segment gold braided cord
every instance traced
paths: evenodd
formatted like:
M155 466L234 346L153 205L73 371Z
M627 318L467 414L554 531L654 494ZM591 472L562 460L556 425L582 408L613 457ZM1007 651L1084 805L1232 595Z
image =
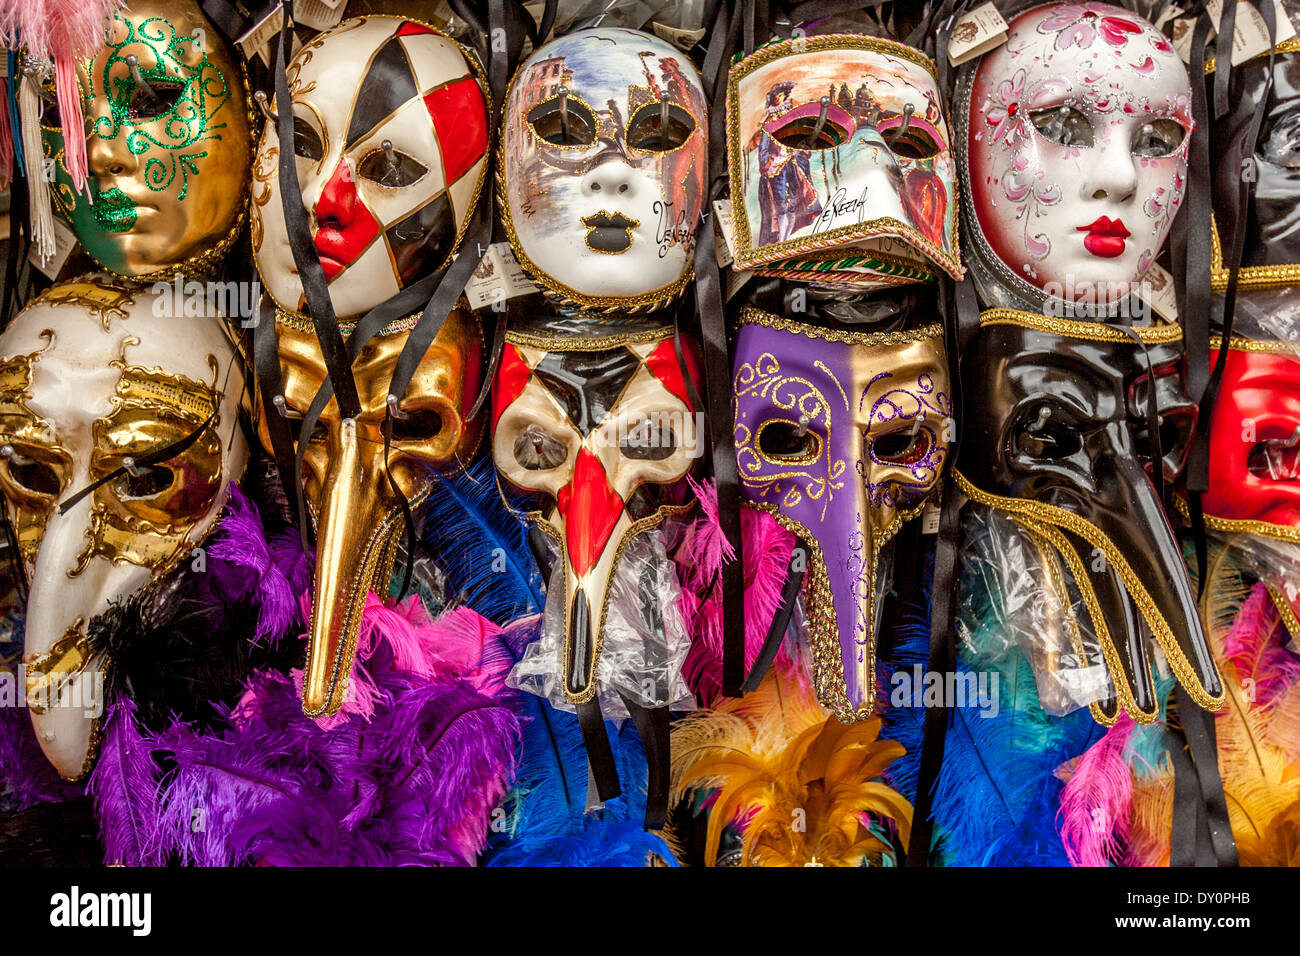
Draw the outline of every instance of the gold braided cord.
M980 316L980 328L998 325L1014 325L1061 336L1093 341L1133 343L1132 331L1145 344L1162 344L1182 341L1182 330L1179 325L1172 323L1140 327L1121 326L1094 320L1076 320L1005 308L983 311Z

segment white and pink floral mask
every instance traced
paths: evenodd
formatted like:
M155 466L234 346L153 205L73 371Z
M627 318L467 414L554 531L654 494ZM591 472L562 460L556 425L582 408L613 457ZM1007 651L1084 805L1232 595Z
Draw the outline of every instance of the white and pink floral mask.
M1041 309L1056 300L1106 311L1129 295L1160 252L1184 195L1191 130L1189 77L1170 42L1148 22L1117 6L1092 2L1044 5L1024 12L1010 22L1007 42L961 75L954 111L967 195L963 207L975 251L973 266L987 304Z

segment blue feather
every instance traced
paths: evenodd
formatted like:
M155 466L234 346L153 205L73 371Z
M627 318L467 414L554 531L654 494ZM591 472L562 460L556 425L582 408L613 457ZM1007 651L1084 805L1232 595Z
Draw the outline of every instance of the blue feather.
M894 645L888 661L881 661L878 698L884 702L881 738L896 741L905 748L905 753L885 770L884 776L893 787L914 803L919 770L925 713L925 708L918 706L893 706L890 701L893 674L901 671L910 672L915 664L926 666L928 662L930 635L930 605L933 582L933 550L929 550L922 566L922 580L916 602L909 602L899 608L894 629Z
M501 501L491 460L484 454L462 472L442 477L431 495L424 515L422 541L444 575L448 597L466 605L500 625L525 614L539 611L544 606L543 583L528 544L527 525L509 512Z
M605 723L624 795L606 803L603 810L587 813L587 760L577 716L554 708L542 698L520 692L518 706L526 718L515 788L508 798L508 828L493 834L483 862L489 866L644 866L651 852L675 866L675 859L664 839L643 828L646 800L647 770L644 750L630 720L619 730L613 722ZM536 638L535 628L530 634L520 629L506 634L501 642L517 660L530 638Z

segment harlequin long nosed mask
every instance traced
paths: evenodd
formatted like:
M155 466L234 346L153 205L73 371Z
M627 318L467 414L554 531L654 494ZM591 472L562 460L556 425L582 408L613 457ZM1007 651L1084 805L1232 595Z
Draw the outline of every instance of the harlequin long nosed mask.
M415 21L379 16L347 20L305 45L288 65L288 79L294 117L294 154L307 220L338 318L355 318L436 269L453 254L481 188L486 169L487 109L476 66L454 41ZM275 124L266 124L253 167L252 241L257 266L267 290L282 308L298 312L303 306L303 291L288 240L278 174L281 147Z
M790 40L767 47L733 67L728 94L728 148L739 268L757 268L761 273L869 289L907 282L932 281L935 266L958 279L963 275L958 255L955 173L933 62L919 50L885 39L833 35Z
M27 700L40 746L61 775L71 779L90 769L103 699L91 701L110 662L90 656L86 628L95 617L171 572L204 537L224 505L228 484L241 476L248 450L237 424L243 375L233 347L217 320L158 316L141 288L99 275L54 287L18 316L0 339L0 483L30 582L24 652ZM198 430L197 439L165 461L120 472L71 505L72 497L134 460L183 440Z
M511 244L521 265L548 290L570 303L615 311L634 311L660 307L683 291L693 271L694 238L705 190L707 117L703 88L692 64L680 51L654 36L624 29L589 29L569 34L536 50L519 71L508 94L498 177Z
M821 703L845 723L870 717L875 697L875 641L880 631L884 595L891 586L892 543L902 524L919 513L937 486L947 452L952 410L942 328L937 323L908 331L865 332L828 330L748 309L741 314L733 362L738 466L743 496L799 535L812 550L805 590L814 660L814 683Z
M1179 549L1151 476L1158 466L1161 480L1173 480L1181 470L1196 410L1184 391L1181 331L1175 324L1127 330L1107 323L1060 319L996 309L981 316L981 328L962 358L962 388L970 411L956 475L957 485L971 500L1006 512L1039 548L1061 607L1070 607L1066 576L1083 599L1117 696L1096 703L1093 714L1103 722L1113 722L1120 706L1140 723L1154 719L1158 710L1145 639L1154 636L1180 683L1199 705L1213 710L1223 701L1223 691L1207 642ZM1150 406L1154 393L1160 441L1152 441ZM1161 450L1161 461L1150 462L1155 446Z
M1080 307L1104 312L1127 297L1162 249L1184 194L1190 133L1190 84L1185 67L1168 40L1146 21L1120 8L1097 2L1038 6L1012 19L1006 43L963 72L954 102L957 144L963 171L963 209L969 261L987 303L1042 311Z
M625 545L636 535L660 524L676 507L663 502L662 490L682 480L701 452L701 429L686 380L699 381L693 364L682 369L670 327L586 339L511 331L493 389L493 456L499 474L510 486L537 501L538 509L528 516L558 545L564 572L564 592L547 598L565 600L563 661L557 662L566 699L573 704L587 703L597 694L597 674L604 638L607 596ZM690 356L691 343L684 342L683 356Z
M68 171L51 87L42 132L55 174L52 190L55 208L68 218L86 251L105 267L119 274L139 276L182 266L191 258L216 259L229 248L245 211L252 151L247 99L242 69L194 0L133 0L129 10L116 11L106 27L107 46L91 60L77 64L77 74L86 122L90 196L75 192Z
M477 421L466 422L464 416L479 392L482 351L481 330L472 312L454 308L424 356L394 413L389 455L385 469L384 427L388 392L394 367L415 321L411 318L393 323L363 346L352 367L362 411L355 419L341 419L336 398L329 399L303 455L304 492L316 529L316 556L307 666L303 694L304 713L314 717L335 713L344 701L366 596L371 590L385 597L403 524L400 500L390 482L416 507L432 490L436 472L469 461L482 433ZM287 415L301 419L327 377L326 367L310 320L279 312L277 319L278 349ZM259 437L269 452L273 448L264 416L282 412L261 407Z

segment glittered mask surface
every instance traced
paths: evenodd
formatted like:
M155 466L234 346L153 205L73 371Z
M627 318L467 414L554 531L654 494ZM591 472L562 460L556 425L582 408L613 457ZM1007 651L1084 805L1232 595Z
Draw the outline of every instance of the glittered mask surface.
M0 338L0 484L30 582L24 655L28 698L38 738L49 759L66 778L78 776L93 761L96 721L87 719L80 703L110 661L92 660L85 646L89 621L173 570L203 538L224 505L228 483L241 476L248 449L237 426L242 377L237 355L218 320L158 316L143 288L114 277L92 276L51 289L19 315ZM60 513L73 495L150 453L197 433L197 438L165 461L116 474Z
M743 497L769 512L813 549L805 589L814 655L814 682L821 704L847 723L871 715L875 697L875 642L880 631L883 600L892 580L892 541L904 522L918 514L937 486L947 454L952 408L942 329L937 323L906 331L866 332L827 330L750 309L742 311L733 362L738 466Z
M1093 713L1104 722L1113 722L1120 707L1140 722L1153 720L1158 710L1146 642L1153 635L1181 684L1198 704L1211 709L1223 701L1223 690L1209 650L1178 545L1151 477L1159 467L1162 481L1172 481L1182 469L1197 411L1184 390L1181 330L1176 324L1130 329L1104 323L1060 319L996 309L981 316L981 328L962 358L962 389L969 411L956 478L959 489L974 501L1007 513L1040 549L1051 586L1063 589L1067 574L1087 610L1118 696L1097 702ZM1150 434L1152 400L1158 417L1159 442ZM1067 608L1071 600L1061 591L1058 603Z
M836 35L792 40L766 47L733 68L728 93L728 142L738 266L772 274L852 284L863 289L932 279L935 267L960 279L954 162L932 61L919 50L879 38Z
M685 477L701 453L702 429L691 402L686 378L699 379L686 342L687 369L678 360L671 327L588 338L510 332L493 391L493 456L500 478L535 502L538 509L529 516L558 546L563 564L565 614L563 659L555 664L563 674L564 697L572 704L586 703L597 694L597 672L604 639L608 593L625 546L635 535L661 524L670 513L686 509L665 503L664 491Z
M475 64L454 41L415 21L375 16L347 20L304 45L287 67L294 120L294 155L308 224L338 318L355 318L441 266L454 251L482 186L486 167L487 103ZM279 181L281 146L275 125L266 124L253 167L252 243L263 284L282 308L296 312L303 307L303 291L288 240Z
M303 454L304 494L316 527L316 556L307 666L303 694L304 712L313 717L335 713L344 701L367 593L386 596L403 522L400 500L392 487L394 483L414 507L433 490L437 470L450 470L469 461L482 435L478 420L464 420L480 389L483 337L473 313L454 308L426 352L397 407L386 461L384 431L388 390L396 363L415 321L399 320L370 339L351 366L362 408L356 419L341 419L336 398L329 401ZM278 349L287 414L295 427L327 378L326 366L310 321L281 313L277 320ZM269 452L273 448L264 416L281 413L262 406L258 436Z
M251 150L250 124L243 71L194 0L133 0L129 9L115 11L106 29L107 46L92 59L77 64L78 83L86 122L90 196L75 191L68 174L52 91L49 100L43 138L47 155L54 159L53 207L69 219L78 239L93 258L117 274L139 276L179 266L196 257L217 258L230 247L247 203Z
M960 79L953 109L963 164L969 256L987 302L1040 309L1046 297L1100 308L1127 297L1161 251L1184 195L1192 119L1188 72L1168 40L1144 20L1123 9L1098 2L1039 6L1012 19L1007 41L967 70Z
M516 256L527 271L552 292L579 305L633 309L657 306L679 294L693 273L694 238L705 190L707 118L704 93L696 70L684 53L655 37L628 29L584 29L557 39L533 53L516 75L507 99L500 171L507 225Z

